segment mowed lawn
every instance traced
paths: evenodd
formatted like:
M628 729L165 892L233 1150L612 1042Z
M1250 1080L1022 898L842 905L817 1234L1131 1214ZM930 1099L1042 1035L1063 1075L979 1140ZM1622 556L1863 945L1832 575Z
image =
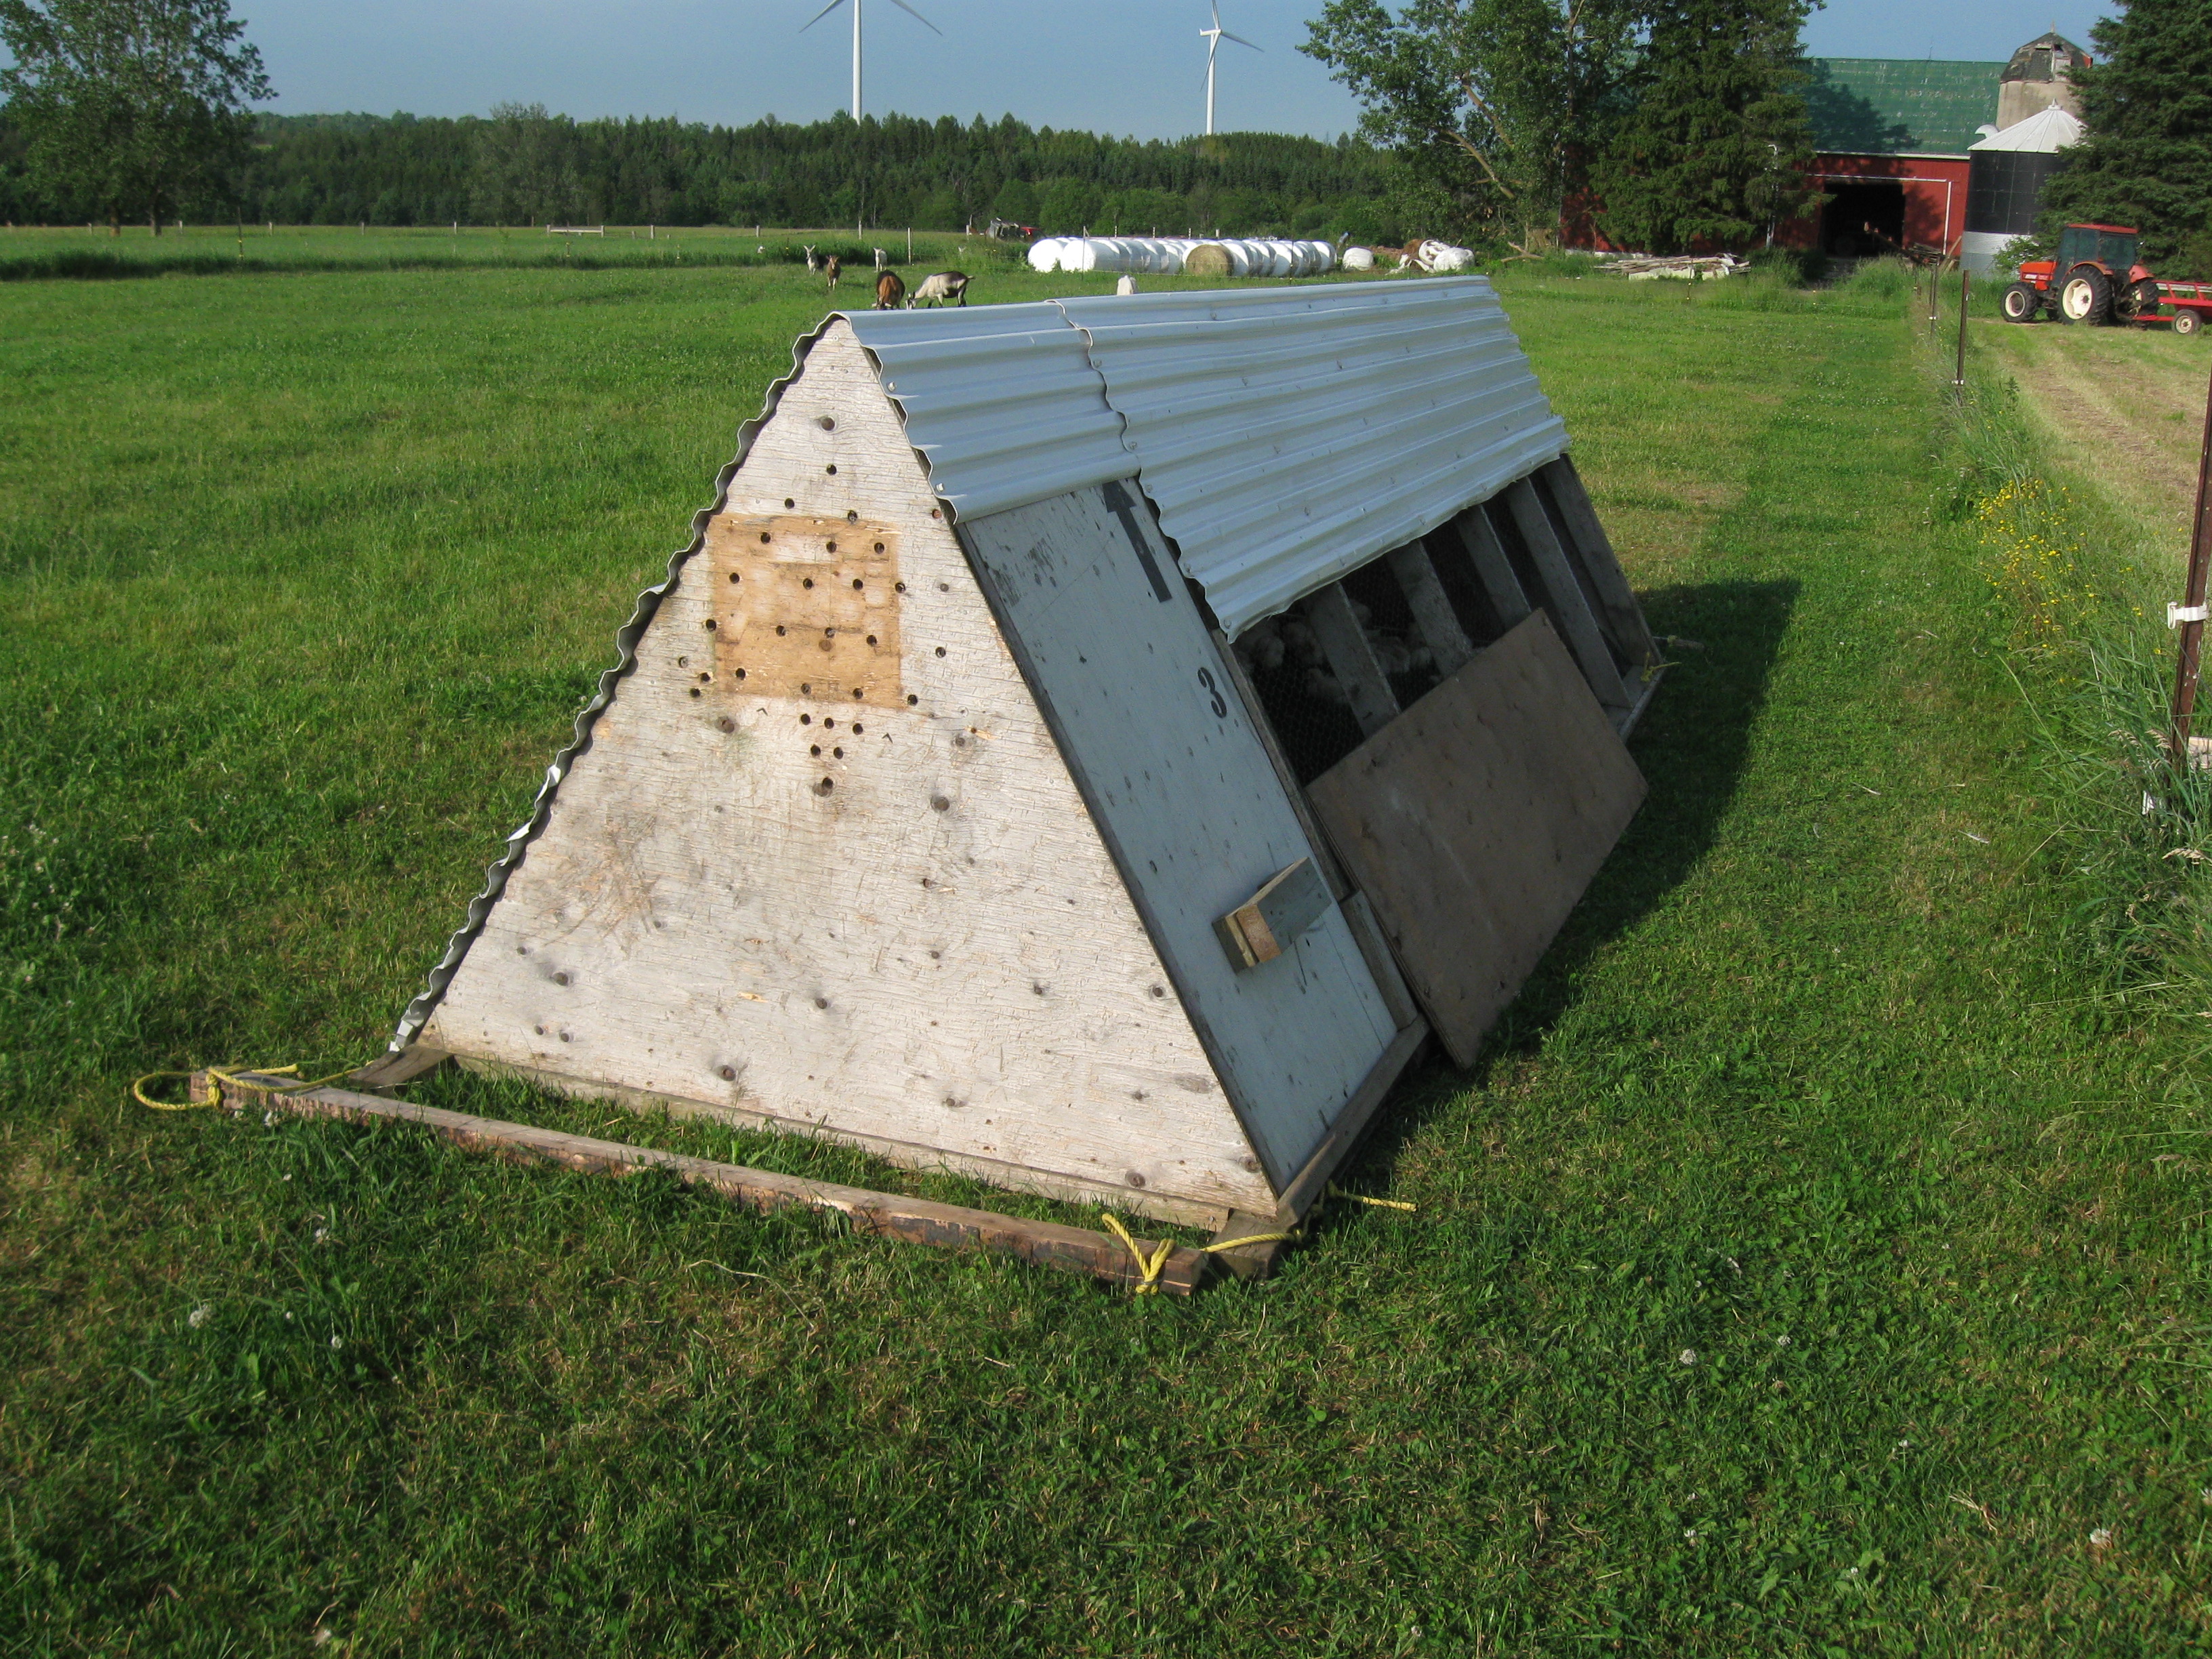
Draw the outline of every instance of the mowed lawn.
M1147 1300L995 1259L879 1243L811 1217L760 1218L647 1178L619 1183L478 1160L405 1131L143 1111L124 1085L155 1066L297 1060L319 1073L374 1053L526 802L639 587L654 580L821 298L797 271L481 270L197 277L0 286L0 1514L7 1652L887 1654L2184 1653L2212 1634L2205 1121L2197 1040L2147 1025L2070 966L2027 721L2001 656L2008 624L1941 508L1956 471L1900 306L1507 276L1503 291L1659 631L1691 639L1635 743L1650 800L1472 1076L1435 1061L1407 1084L1346 1182L1417 1210L1334 1206L1273 1282ZM442 1076L416 1096L719 1152L735 1140ZM847 1152L748 1138L745 1156L895 1182ZM979 298L1098 289L1108 279L1002 276Z

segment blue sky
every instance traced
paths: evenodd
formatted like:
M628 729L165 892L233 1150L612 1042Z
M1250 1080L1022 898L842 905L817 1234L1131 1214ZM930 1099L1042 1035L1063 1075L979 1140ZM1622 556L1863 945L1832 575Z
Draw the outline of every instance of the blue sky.
M501 100L538 103L579 116L673 114L722 123L823 118L849 100L850 26L843 9L799 33L823 0L232 0L267 61L282 112L481 112ZM1012 113L1033 124L1168 137L1202 130L1205 0L912 0L945 33L941 40L885 0L866 0L866 107L934 116ZM2050 26L2081 41L2105 6L2084 0L2023 9L1988 0L1835 0L1807 27L1808 48L1820 55L1996 59ZM1223 0L1223 26L1258 43L1261 52L1222 44L1218 125L1334 136L1357 122L1354 101L1296 47L1321 0Z

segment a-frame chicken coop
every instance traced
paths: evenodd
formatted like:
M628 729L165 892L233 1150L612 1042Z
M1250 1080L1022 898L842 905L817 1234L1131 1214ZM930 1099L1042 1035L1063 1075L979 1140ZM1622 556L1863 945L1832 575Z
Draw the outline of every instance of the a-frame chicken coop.
M1568 442L1486 280L1467 277L832 316L802 341L684 549L620 635L621 657L394 1041L396 1066L443 1053L577 1093L831 1135L899 1160L1196 1223L1300 1215L1426 1033L1468 1061L1638 807L1644 784L1622 742L1655 686L1654 642L1566 455Z

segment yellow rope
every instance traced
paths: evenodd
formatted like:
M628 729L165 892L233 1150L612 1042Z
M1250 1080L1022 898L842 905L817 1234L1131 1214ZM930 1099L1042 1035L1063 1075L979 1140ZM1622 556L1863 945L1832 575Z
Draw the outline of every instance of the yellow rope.
M1173 1249L1173 1239L1164 1239L1149 1257L1112 1210L1101 1212L1109 1228L1130 1252L1139 1278L1133 1294L1158 1294L1161 1273ZM1295 1242L1302 1237L1302 1228L1296 1228L1218 1241L1196 1248L1200 1254L1217 1254L1251 1245L1280 1242ZM1348 1200L1372 1206L1410 1212L1418 1211L1414 1203L1352 1194L1330 1182L1324 1189L1323 1201L1331 1197ZM1321 1208L1317 1203L1306 1217L1310 1220Z
M1130 1251L1139 1272L1139 1282L1133 1291L1134 1295L1158 1294L1158 1277L1173 1249L1173 1239L1162 1239L1157 1251L1148 1258L1114 1212L1102 1212L1109 1227Z
M148 1073L134 1081L130 1092L139 1103L153 1109L172 1111L216 1107L222 1103L222 1083L244 1086L247 1074L259 1078L296 1076L300 1068L296 1064L265 1068L238 1066L206 1068L206 1075L214 1085L208 1100L173 1102L155 1099L146 1092L148 1086L164 1079L180 1078L189 1080L193 1073L187 1072L158 1072ZM281 1085L251 1085L270 1087L273 1092L297 1095L350 1075L350 1067L317 1079L298 1081Z

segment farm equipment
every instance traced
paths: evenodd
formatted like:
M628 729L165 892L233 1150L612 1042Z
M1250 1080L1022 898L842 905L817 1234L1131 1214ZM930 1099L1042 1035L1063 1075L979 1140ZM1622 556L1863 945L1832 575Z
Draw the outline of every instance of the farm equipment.
M2060 322L2118 325L2171 321L2177 334L2193 335L2203 326L2205 312L2212 311L2212 284L2160 282L2139 260L2138 234L2134 228L2096 224L2069 224L2063 230L2056 258L2024 261L2001 298L2003 314L2015 323L2029 323L2045 312Z

